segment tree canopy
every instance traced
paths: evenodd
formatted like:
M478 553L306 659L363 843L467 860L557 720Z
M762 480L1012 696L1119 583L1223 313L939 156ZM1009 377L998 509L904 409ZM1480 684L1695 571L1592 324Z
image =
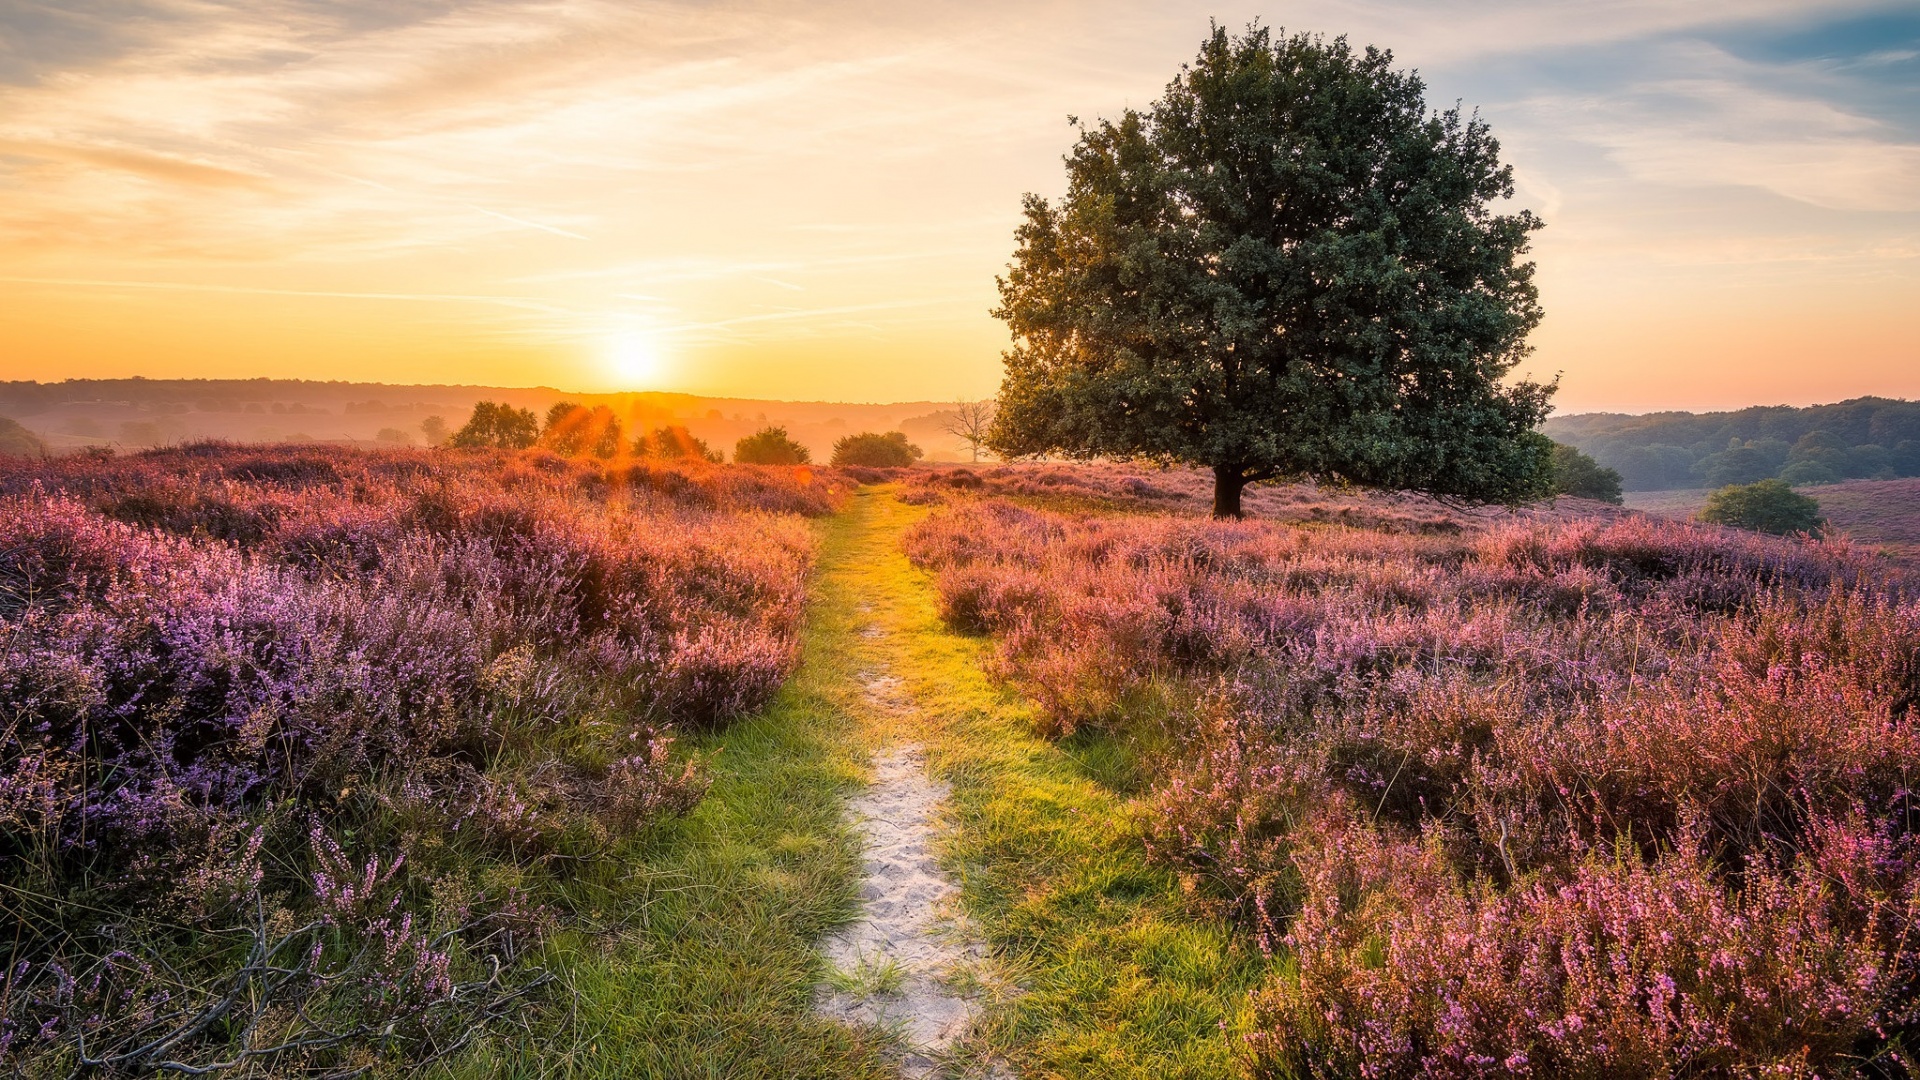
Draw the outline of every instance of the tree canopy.
M1304 35L1275 37L1257 25L1238 37L1217 28L1152 108L1084 127L1067 160L1068 189L1057 205L1030 194L998 310L1014 337L990 442L1003 455L1115 456L1210 466L1216 475L1215 514L1237 516L1246 483L1285 476L1402 489L1478 501L1522 502L1551 493L1550 441L1532 429L1545 417L1551 386L1503 380L1526 353L1525 338L1541 317L1531 263L1520 260L1539 221L1528 212L1496 213L1492 204L1513 194L1511 175L1486 124L1455 109L1430 112L1418 76L1394 70L1390 53Z
M1555 440L1572 444L1621 473L1626 491L1700 487L1716 488L1778 476L1792 485L1829 483L1849 479L1882 479L1920 475L1920 401L1865 397L1809 407L1762 406L1717 413L1666 412L1638 415L1595 413L1552 417L1541 428Z
M520 449L533 446L539 434L539 422L533 411L501 403L482 401L477 403L469 420L447 440L447 445L458 448L493 448Z
M639 437L634 444L634 453L639 456L676 460L704 461L718 464L723 459L721 452L711 449L705 441L695 436L685 426L669 425L654 429L650 434Z
M899 467L908 466L924 455L921 448L910 443L903 432L896 431L884 433L866 432L841 438L834 443L830 464L838 466Z
M790 465L809 463L811 459L809 449L791 438L783 426L770 426L737 441L734 456L735 463L747 464Z
M568 456L591 456L608 459L618 456L623 448L622 425L611 409L603 405L588 407L569 401L559 401L549 408L545 426L538 443L557 453Z
M1552 457L1555 494L1592 499L1617 504L1624 503L1621 478L1617 471L1603 466L1576 447L1562 443L1554 443Z

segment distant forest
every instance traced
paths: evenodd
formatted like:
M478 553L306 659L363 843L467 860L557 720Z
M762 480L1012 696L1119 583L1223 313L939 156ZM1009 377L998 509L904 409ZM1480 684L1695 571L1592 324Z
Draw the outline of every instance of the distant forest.
M1883 479L1920 476L1920 401L1867 397L1809 407L1765 406L1715 413L1666 412L1640 415L1598 413L1549 418L1542 429L1555 440L1574 445L1621 474L1624 489L1638 491L1725 486L1776 477L1796 486L1823 484L1858 478Z

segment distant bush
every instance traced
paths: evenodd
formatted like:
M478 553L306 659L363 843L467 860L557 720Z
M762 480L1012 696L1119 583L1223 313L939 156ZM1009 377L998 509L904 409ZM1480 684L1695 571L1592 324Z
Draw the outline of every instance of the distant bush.
M908 441L904 433L895 431L886 433L867 432L843 437L835 442L830 463L837 466L861 466L879 468L908 466L923 456L922 450Z
M742 438L736 443L734 461L741 464L790 465L810 463L811 458L809 450L789 437L786 429L781 426L769 426L752 435Z
M657 428L636 440L633 451L637 456L671 460L705 461L719 464L725 455L713 449L683 426L671 425Z
M397 428L387 427L379 430L376 436L376 440L383 443L406 445L413 443L413 437L409 432Z
M539 422L531 410L516 408L508 404L483 401L477 403L469 420L447 440L447 445L456 448L522 449L534 445L539 433Z
M0 454L27 457L40 457L45 449L41 440L13 419L0 416Z
M1575 447L1562 443L1554 443L1552 465L1556 494L1597 500L1617 504L1623 503L1621 476L1617 471L1599 465L1594 459Z
M1766 479L1752 484L1728 486L1713 492L1697 516L1699 521L1736 527L1777 535L1817 532L1822 526L1817 500L1797 493L1783 479Z

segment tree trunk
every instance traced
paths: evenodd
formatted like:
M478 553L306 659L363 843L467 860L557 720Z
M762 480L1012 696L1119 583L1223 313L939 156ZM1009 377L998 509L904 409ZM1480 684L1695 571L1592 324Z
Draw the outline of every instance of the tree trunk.
M1241 497L1247 482L1241 469L1236 466L1215 465L1214 469L1215 485L1213 515L1216 519L1229 518L1238 519L1243 517Z

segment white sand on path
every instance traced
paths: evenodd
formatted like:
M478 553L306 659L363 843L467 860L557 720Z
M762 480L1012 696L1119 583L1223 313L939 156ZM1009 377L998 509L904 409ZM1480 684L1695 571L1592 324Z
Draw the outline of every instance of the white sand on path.
M912 1079L937 1075L955 1044L968 1034L977 1011L973 995L965 991L987 951L968 931L959 906L960 889L942 870L934 854L938 817L949 793L946 785L930 778L919 746L908 743L892 745L874 757L872 786L848 804L848 815L863 841L865 860L859 919L823 942L823 951L839 976L818 995L819 1011L844 1023L876 1026L898 1032L905 1051L901 1074ZM864 680L875 703L898 710L897 679L871 675Z

